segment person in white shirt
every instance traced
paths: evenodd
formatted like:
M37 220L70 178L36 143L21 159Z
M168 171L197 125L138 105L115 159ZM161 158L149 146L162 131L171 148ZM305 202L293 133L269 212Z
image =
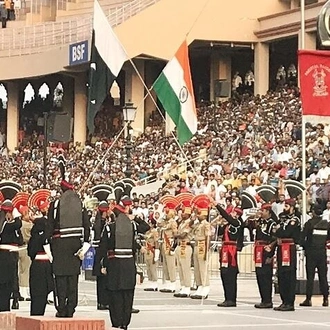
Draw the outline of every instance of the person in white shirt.
M330 221L330 201L328 201L326 205L326 209L323 212L322 216L322 220L325 220Z
M330 174L330 169L327 165L327 161L325 160L322 161L322 167L319 169L318 174L319 178L321 179L321 183L327 182L328 178Z

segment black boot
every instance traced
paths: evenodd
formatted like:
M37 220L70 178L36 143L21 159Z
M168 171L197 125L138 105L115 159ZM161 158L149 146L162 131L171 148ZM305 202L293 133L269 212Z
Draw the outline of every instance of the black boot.
M329 305L328 296L324 296L323 298L323 302L322 306L324 307L328 307Z
M301 303L300 302L300 306L305 307L311 307L312 305L311 299L307 298Z
M16 298L12 300L14 301L13 302L11 308L14 309L18 310L19 308L19 303L17 298Z

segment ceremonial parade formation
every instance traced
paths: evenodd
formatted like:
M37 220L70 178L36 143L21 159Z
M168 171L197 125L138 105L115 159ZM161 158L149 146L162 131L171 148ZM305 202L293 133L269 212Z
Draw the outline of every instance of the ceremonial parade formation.
M31 194L23 193L19 184L9 181L0 182L1 200L0 263L2 269L0 279L0 311L10 311L10 298L14 300L11 308L19 308L18 302L22 296L31 301L30 315L44 315L49 293L53 292L56 317L73 317L78 303L78 277L85 254L91 248L95 249L93 273L96 277L97 309L109 310L112 326L126 330L131 319L137 274L137 259L147 275L148 281L144 291L168 293L177 298L206 299L211 295L209 262L211 244L215 242L219 257L220 276L224 291L224 301L219 303L217 307L237 307L237 278L239 271L238 253L245 248L244 231L250 221L254 221L254 263L261 302L256 302L255 308L273 308L273 278L276 273L278 280L278 289L282 302L274 311L294 311L297 264L297 250L306 249L307 289L306 299L299 306L312 306L311 299L315 271L317 267L320 281L320 289L323 295L323 306L328 306L328 286L326 276L326 249L330 239L330 226L328 221L322 219L320 205L314 205L313 216L302 228L302 215L296 208L296 200L306 189L298 182L285 179L283 210L278 216L272 211L279 198L278 190L269 185L260 185L255 196L244 191L236 206L225 209L208 195L182 192L174 196L165 191L155 203L159 204L160 219L145 218L143 213L134 213L131 191L135 184L132 179L124 179L111 186L102 183L92 188L96 203L85 206L72 186L65 170L65 158L61 155L58 162L62 179L61 183L62 195L54 199L47 189L41 189ZM29 260L24 262L24 256L18 256L22 251ZM25 266L19 266L19 262L23 262ZM180 290L176 291L179 283Z

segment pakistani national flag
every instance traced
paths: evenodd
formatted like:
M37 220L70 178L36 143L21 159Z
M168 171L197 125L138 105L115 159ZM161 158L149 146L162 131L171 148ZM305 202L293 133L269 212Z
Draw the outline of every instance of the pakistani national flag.
M128 56L114 33L108 20L97 0L95 0L94 5L93 30L90 71L88 110L88 120L87 125L91 134L94 130L94 117L102 104L106 96L110 94L110 88L117 77L125 61L128 60Z
M153 86L158 98L176 126L178 140L181 145L190 140L197 131L197 117L190 68L188 53L188 48L186 40L180 47L173 58L168 63L156 81Z

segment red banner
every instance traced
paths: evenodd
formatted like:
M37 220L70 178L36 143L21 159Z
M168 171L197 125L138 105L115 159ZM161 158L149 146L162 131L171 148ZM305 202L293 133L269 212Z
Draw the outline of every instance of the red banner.
M325 116L330 116L330 51L310 51L300 50L298 52L300 85L302 105L302 115Z

